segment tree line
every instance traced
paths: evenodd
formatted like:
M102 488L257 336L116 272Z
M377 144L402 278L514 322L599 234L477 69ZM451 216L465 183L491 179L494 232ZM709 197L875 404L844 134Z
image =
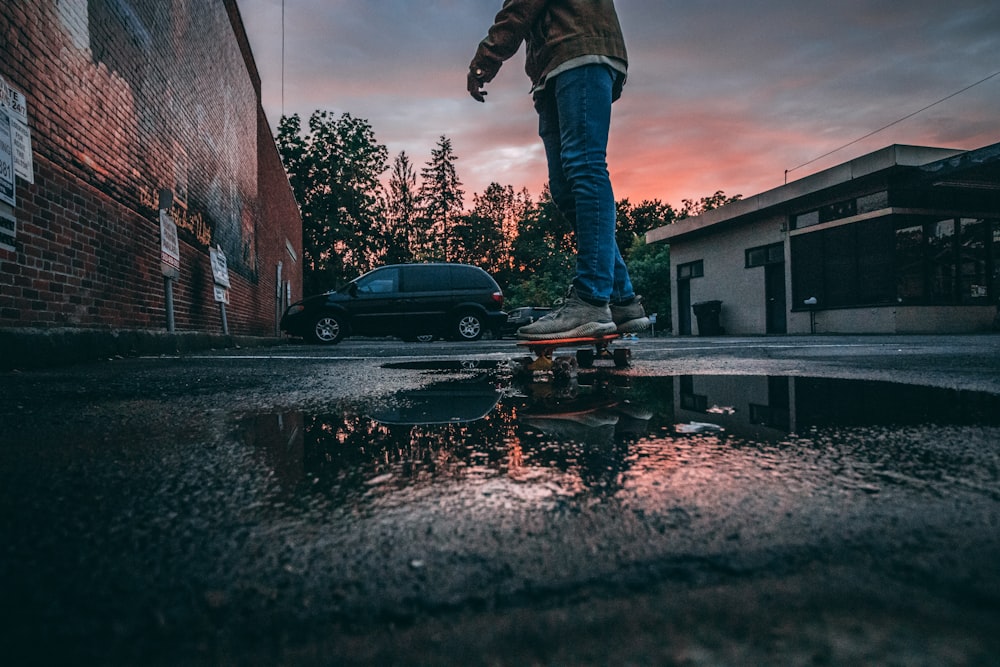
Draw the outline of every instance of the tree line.
M419 171L404 150L390 162L387 147L377 142L371 124L346 112L338 117L317 109L304 127L298 115L281 117L276 142L303 219L303 282L305 295L317 294L338 286L379 265L406 262L452 261L476 265L489 272L503 288L508 308L524 305L548 305L564 294L573 275L575 251L572 227L558 212L545 185L537 200L526 190L494 182L468 200L456 167L457 160L450 139L442 135ZM679 210L657 199L633 204L627 199L617 201L617 240L638 292L644 296L648 312L659 312L661 323L668 324L670 300L669 247L665 244L646 245L644 232L740 199L718 192L698 200L683 200Z

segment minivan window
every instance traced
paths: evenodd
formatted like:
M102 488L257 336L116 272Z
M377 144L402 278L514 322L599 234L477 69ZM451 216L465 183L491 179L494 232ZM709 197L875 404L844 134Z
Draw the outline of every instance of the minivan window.
M450 269L452 276L452 283L455 287L463 289L485 289L490 290L495 289L493 282L489 276L483 272L463 266L451 266Z
M398 291L399 279L399 272L397 268L387 268L374 271L359 278L356 283L358 293L363 294L388 294Z
M404 292L420 292L448 290L452 287L446 267L427 265L425 266L412 266L404 267L404 278L402 287Z

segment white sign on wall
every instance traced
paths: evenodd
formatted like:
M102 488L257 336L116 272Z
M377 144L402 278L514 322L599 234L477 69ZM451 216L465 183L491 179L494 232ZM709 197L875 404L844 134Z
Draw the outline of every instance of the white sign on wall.
M0 247L10 250L15 250L16 232L16 218L13 207L5 203L0 202Z
M227 289L217 284L213 286L214 290L214 297L215 301L224 304L229 304L229 293Z
M14 157L14 173L29 183L34 183L33 176L33 162L30 132L27 125L12 119L10 125Z
M0 106L6 109L10 112L12 119L20 122L26 125L28 121L27 118L27 112L26 99L23 93L9 86L4 79L0 76Z
M8 203L12 206L16 206L15 191L14 152L11 131L11 124L7 110L0 108L0 200Z
M164 276L175 277L180 268L180 255L179 242L176 224L165 209L160 209L161 255L161 260Z
M23 93L9 86L4 79L0 76L0 111L5 112L7 119L3 132L10 134L9 145L12 156L14 175L18 176L30 183L33 183L33 164L30 132L28 127L27 108L26 98Z
M226 257L221 248L210 248L210 257L214 280L215 284L219 285L227 289L231 287L229 277Z

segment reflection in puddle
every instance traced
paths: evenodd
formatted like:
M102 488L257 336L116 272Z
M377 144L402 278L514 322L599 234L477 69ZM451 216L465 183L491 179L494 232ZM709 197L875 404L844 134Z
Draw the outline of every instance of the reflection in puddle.
M369 414L375 421L385 424L403 425L456 423L477 421L486 417L496 406L500 398L500 392L494 384L487 379L477 378L470 381L455 381L438 383L429 387L399 392L385 405L373 408Z
M537 501L563 497L608 497L627 487L652 491L683 469L690 484L699 481L692 471L746 468L749 456L756 471L732 472L737 478L781 474L809 462L839 467L829 461L842 453L831 449L849 449L852 457L875 462L890 454L904 470L909 456L925 467L929 455L920 449L918 436L906 440L905 428L1000 424L1000 395L878 382L780 376L686 376L649 378L597 373L581 374L578 382L561 386L543 382L513 388L506 379L479 372L400 393L379 405L338 405L327 413L260 415L243 422L243 440L264 450L267 463L286 492L322 496L331 504L349 506L378 502L405 502L408 496L443 484L478 485L481 495ZM845 487L873 489L885 481L875 472L859 472L852 458L853 476ZM934 474L944 474L951 462L943 457Z

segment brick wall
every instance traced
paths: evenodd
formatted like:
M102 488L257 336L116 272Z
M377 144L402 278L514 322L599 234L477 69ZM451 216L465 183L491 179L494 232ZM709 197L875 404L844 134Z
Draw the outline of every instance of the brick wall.
M172 286L177 330L221 331L221 317L214 295L208 247L220 247L226 256L231 282L227 318L231 334L274 335L279 295L301 296L301 221L259 102L260 84L235 2L166 0L29 0L5 4L0 16L0 77L26 97L34 161L33 184L19 178L16 184L16 236L12 247L0 247L0 327L166 328L165 292L160 257L159 192L167 189L174 195L170 214L179 227L181 269ZM279 261L283 285L276 284Z

